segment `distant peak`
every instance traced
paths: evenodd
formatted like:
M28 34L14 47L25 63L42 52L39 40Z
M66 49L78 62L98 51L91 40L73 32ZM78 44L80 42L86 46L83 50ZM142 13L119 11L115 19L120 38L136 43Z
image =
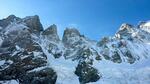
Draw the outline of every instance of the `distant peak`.
M130 24L126 23L123 23L120 27L119 31L120 30L123 30L133 28L134 26Z
M150 21L148 22L146 22L144 26L149 27L150 27Z
M12 14L13 15L10 15L7 17L8 19L17 18L16 16Z
M119 38L125 38L123 37L127 38L131 36L131 35L134 31L134 26L130 24L126 23L123 23L120 27L118 31L115 36Z
M146 21L148 22L140 22L140 24L138 26L139 28L147 32L150 32L150 21Z
M1 20L0 21L0 26L4 28L8 26L10 24L19 20L20 20L20 18L15 16L16 15L9 15L8 17Z
M150 27L150 21L146 21L148 22L141 22L140 25L142 27Z
M123 23L120 27L117 33L124 33L131 32L133 30L134 26L130 24L126 23Z
M14 16L16 15L11 14L13 15L9 15L5 20L13 22L14 21L16 21L20 19L21 18Z

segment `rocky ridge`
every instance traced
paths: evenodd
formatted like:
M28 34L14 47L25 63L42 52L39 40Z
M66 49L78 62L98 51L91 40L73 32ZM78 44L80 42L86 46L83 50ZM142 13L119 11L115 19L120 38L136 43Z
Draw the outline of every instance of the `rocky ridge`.
M77 29L73 28L66 28L62 40L59 37L57 33L57 26L54 24L44 30L39 18L37 15L33 16L29 16L24 18L20 18L10 14L7 18L0 20L0 75L0 81L3 83L9 80L17 80L21 84L57 84L61 83L62 84L66 83L57 82L60 76L56 69L55 64L65 61L71 60L71 62L76 62L74 68L75 68L72 74L76 75L79 79L79 83L82 84L99 81L103 76L99 70L93 66L96 61L99 62L106 60L114 63L115 64L127 63L128 64L133 64L141 60L147 59L150 55L149 50L150 52L150 47L149 43L150 39L149 27L148 22L143 22L136 27L132 25L128 24L122 24L120 28L116 33L114 37L103 37L100 41L96 42L91 40L80 33ZM65 66L69 65L66 64Z

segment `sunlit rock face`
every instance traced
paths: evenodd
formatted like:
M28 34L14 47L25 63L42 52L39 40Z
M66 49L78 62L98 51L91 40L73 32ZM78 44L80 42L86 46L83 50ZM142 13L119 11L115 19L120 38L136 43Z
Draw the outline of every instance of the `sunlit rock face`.
M67 28L64 32L62 40L64 44L64 45L69 47L70 46L75 42L79 41L80 39L80 33L77 29L73 28Z
M17 80L21 84L70 84L70 80L76 84L96 83L100 84L104 82L108 82L115 81L118 77L122 84L127 84L123 81L126 77L125 73L126 74L130 75L131 78L133 73L134 72L126 70L128 69L127 65L132 66L137 64L144 60L149 59L150 53L150 44L149 46L150 39L149 26L149 22L143 22L136 26L131 25L126 23L122 24L116 33L113 37L104 37L99 41L94 41L81 34L76 28L66 28L63 35L62 39L58 36L57 26L54 24L50 26L44 30L40 21L39 16L35 15L36 16L28 16L24 18L20 18L10 14L7 18L0 20L0 83L3 83L7 81ZM149 78L147 78L150 73L147 72L143 77L146 84ZM135 78L139 76L134 73L135 76L134 81L139 81L141 75L137 78ZM118 70L118 72L115 71L113 72L112 66ZM118 69L119 64L122 67ZM111 79L111 81L105 81ZM137 72L141 72L137 70ZM123 65L126 64L126 66ZM145 70L148 71L148 69Z
M42 32L43 37L51 41L58 42L60 41L60 39L57 33L57 26L54 24L52 25Z
M38 32L43 31L43 27L41 23L40 22L39 16L35 15L36 16L29 16L23 19L23 22L26 23L26 26L29 27L32 32Z

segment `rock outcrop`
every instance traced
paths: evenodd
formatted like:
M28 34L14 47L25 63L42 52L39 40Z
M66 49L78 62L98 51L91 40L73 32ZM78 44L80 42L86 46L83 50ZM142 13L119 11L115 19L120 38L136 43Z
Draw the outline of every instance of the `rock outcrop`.
M59 42L60 40L60 39L57 33L57 26L54 24L52 25L42 32L43 37L47 39L55 42Z

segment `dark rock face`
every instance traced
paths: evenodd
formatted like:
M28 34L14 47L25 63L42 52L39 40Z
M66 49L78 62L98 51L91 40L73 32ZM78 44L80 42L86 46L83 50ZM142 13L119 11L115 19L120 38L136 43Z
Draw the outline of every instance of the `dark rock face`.
M54 24L52 25L42 32L43 37L51 41L58 42L60 41L59 37L57 33L57 26Z
M29 54L26 52L25 51L23 52L19 51L21 52L16 53L15 55L7 54L3 54L1 55L1 59L6 60L5 64L1 66L2 68L0 75L1 75L0 78L1 76L0 80L8 80L15 79L19 79L19 76L25 74L26 74L26 72L35 68L40 67L46 65L47 62L43 59L41 58L37 58L32 54L34 53ZM11 61L13 63L9 64L11 63L7 63L7 61Z
M43 69L39 71L28 72L28 73L22 76L21 77L20 83L23 84L55 84L57 77L57 76L53 69L49 68L44 68L46 69Z
M18 19L20 20L20 24L19 22L12 23L7 25L4 24L4 26L12 25L10 27L11 31L8 32L7 28L4 29L3 32L0 32L0 37L3 40L0 46L0 61L3 60L4 62L4 64L0 65L0 81L10 80L14 79L15 80L19 80L19 83L24 84L55 84L57 77L57 76L53 69L49 68L47 68L44 66L47 66L47 57L44 53L40 45L34 41L34 39L31 35L36 32L36 33L40 33L38 32L42 31L42 27L40 24L38 16L36 16L32 17L23 19ZM8 22L12 20L12 21L17 18L14 16L10 16L6 19L10 19ZM41 67L45 67L42 70L31 72L33 70ZM27 23L26 24L22 24L23 21ZM24 25L22 26L16 26L18 25ZM29 28L31 29L28 29ZM34 32L31 32L32 31Z
M57 26L54 24L52 25L45 30L44 30L42 34L45 35L57 35Z
M122 61L120 56L117 51L115 51L113 56L112 57L112 61L116 63L121 63Z
M79 40L81 35L80 36L80 32L76 29L72 28L67 28L64 32L63 36L62 41L66 47L72 45L72 44L74 41L78 41ZM73 39L72 40L72 38L73 38Z
M43 31L43 27L41 23L40 22L39 16L36 15L31 17L30 16L25 18L24 20L23 18L23 22L25 22L27 27L31 28L30 29L30 31L34 32L32 33Z
M13 15L8 16L7 18L0 20L0 27L5 28L9 25L15 23L25 23L27 27L29 27L30 32L34 33L38 33L42 31L43 31L43 27L41 23L40 22L39 16L35 15L36 16L29 16L25 18L21 18L23 19L17 17Z
M76 68L75 74L79 77L79 80L81 84L85 84L90 82L94 82L98 81L101 77L102 76L98 73L97 69L94 68L89 64L85 62L81 62L81 64L80 62Z
M26 44L25 42L29 40L29 39L24 40L24 44L24 46L22 46L23 50L17 50L17 47L14 45L19 43L18 42L17 40L16 42L14 38L14 43L10 43L10 41L9 40L8 44L3 43L1 49L5 49L3 51L7 52L5 53L3 52L0 56L0 60L5 60L5 63L1 66L0 67L0 80L5 80L18 79L20 82L22 84L55 84L55 83L57 76L55 72L50 68L41 70L39 72L35 72L29 73L27 72L36 68L46 66L47 62L46 60L47 58L38 44L34 43L30 38L30 41L32 44L30 46L27 42ZM28 45L30 47L27 47ZM11 63L8 62L11 61ZM26 47L24 47L25 45ZM37 46L34 46L35 45ZM36 54L37 53L39 54Z
M80 33L77 29L73 28L68 28L64 31L64 35L63 36L65 41L65 37L69 37L80 36Z
M136 60L132 55L130 51L126 51L125 54L126 54L125 57L126 55L128 59L126 60L131 64L133 64ZM138 60L139 60L139 59L138 58Z

